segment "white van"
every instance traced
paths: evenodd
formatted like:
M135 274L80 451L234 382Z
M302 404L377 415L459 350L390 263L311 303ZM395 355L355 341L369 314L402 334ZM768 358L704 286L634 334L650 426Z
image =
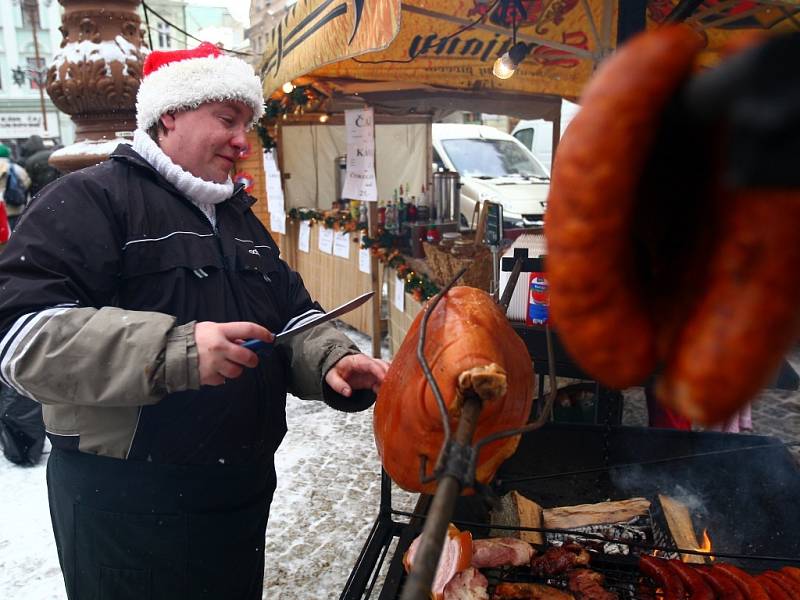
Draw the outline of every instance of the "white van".
M552 148L553 122L541 119L521 120L512 131L512 135L524 145L543 164L549 169L552 169ZM568 124L580 109L580 105L562 99L560 136L564 132Z
M550 178L548 170L514 137L489 126L465 124L433 124L432 133L434 170L441 169L457 171L461 177L461 226L473 226L477 222L476 205L484 200L490 200L502 204L505 227L526 227L542 225L545 211Z

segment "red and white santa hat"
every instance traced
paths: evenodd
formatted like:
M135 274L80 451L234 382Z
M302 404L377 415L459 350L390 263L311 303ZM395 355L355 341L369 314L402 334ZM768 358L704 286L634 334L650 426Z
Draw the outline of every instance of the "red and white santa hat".
M257 122L264 113L261 82L250 65L240 59L224 55L218 47L208 42L204 42L194 49L170 51L153 51L147 56L143 68L143 77L138 91L136 104L138 128L145 131L159 120L162 115L171 111L196 108L201 104L211 101L237 100L249 105L253 111L253 123Z

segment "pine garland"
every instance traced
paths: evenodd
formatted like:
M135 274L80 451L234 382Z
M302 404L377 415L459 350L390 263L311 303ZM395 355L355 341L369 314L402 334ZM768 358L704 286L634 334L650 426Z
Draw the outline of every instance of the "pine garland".
M362 247L367 249L383 263L395 269L398 279L404 280L404 290L411 294L413 298L419 302L423 302L434 296L440 291L438 287L427 275L414 271L397 247L399 243L399 237L385 231L382 231L377 238L371 238L366 235L362 236Z

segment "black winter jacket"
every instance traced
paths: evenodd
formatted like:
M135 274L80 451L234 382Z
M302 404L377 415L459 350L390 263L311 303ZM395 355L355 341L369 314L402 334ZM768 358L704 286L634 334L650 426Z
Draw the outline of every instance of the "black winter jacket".
M375 395L364 391L347 400L323 384L322 377L335 362L358 349L331 326L320 326L286 343L240 377L219 386L199 386L193 332L195 321L254 321L277 333L322 309L309 296L299 275L282 261L274 241L249 207L255 202L238 187L231 198L217 205L217 228L212 227L207 217L133 150L122 144L107 162L67 175L50 185L30 204L0 260L0 378L23 394L43 403L46 428L54 446L115 457L178 464L242 463L275 452L285 432L285 397L287 388L305 398L320 398L345 411L370 407Z

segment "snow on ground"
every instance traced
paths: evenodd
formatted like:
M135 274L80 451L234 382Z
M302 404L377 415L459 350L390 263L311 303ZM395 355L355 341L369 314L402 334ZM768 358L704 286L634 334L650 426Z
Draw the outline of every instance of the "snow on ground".
M289 397L287 403L288 433L276 456L278 483L267 532L264 598L285 598L295 600L338 599L379 510L380 466L372 433L372 410L350 414L337 412L320 403ZM46 457L35 467L19 467L0 457L0 599L19 600L66 600L50 523L45 477ZM394 508L410 510L416 497L396 489L393 501ZM362 350L368 351L369 339L347 328Z

